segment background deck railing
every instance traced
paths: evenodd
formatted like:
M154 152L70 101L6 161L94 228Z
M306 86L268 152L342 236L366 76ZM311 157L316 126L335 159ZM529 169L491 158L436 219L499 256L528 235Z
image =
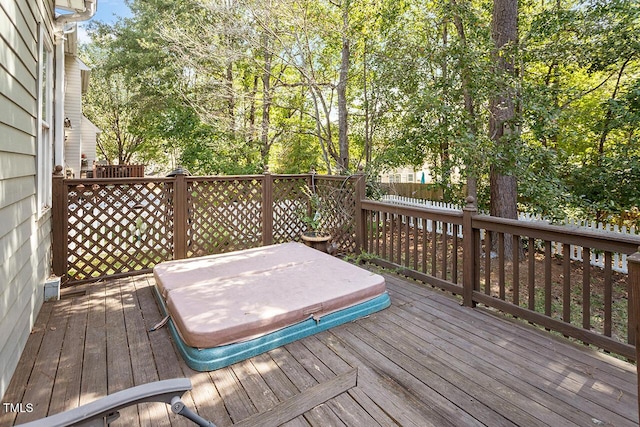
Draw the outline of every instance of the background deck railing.
M336 250L346 253L356 252L357 222L356 214L364 191L363 174L346 177L306 175L275 175L267 174L250 176L192 177L181 174L165 178L64 179L61 175L54 176L53 197L53 269L55 274L62 277L65 287L106 277L149 272L155 264L167 260L214 254L299 239L302 232L307 230L301 216L310 210L309 198L302 189L313 186L325 206L321 226L332 235Z
M636 276L613 271L614 254L632 255L640 244L638 236L490 217L478 214L473 202L461 211L436 208L397 205L364 199L364 176L279 175L267 173L249 176L197 177L180 175L164 178L64 179L61 175L54 178L54 273L63 277L66 286L110 276L147 272L161 261L219 253L294 240L306 229L301 216L311 208L303 188L313 186L325 204L323 226L330 231L337 249L344 254L366 254L372 261L411 277L461 296L466 306L480 304L635 360L635 323L631 302L631 278ZM562 246L564 254L578 247L583 257L576 261L551 250ZM593 252L605 260L603 268L593 267L590 262Z
M563 219L552 219L546 218L540 215L523 212L518 212L518 219L525 221L539 221L576 228L593 230L598 231L610 231L624 234L639 235L638 230L633 226L628 227L624 225L620 226L616 224L604 223L586 219L565 218ZM393 195L386 195L382 197L382 201L403 206L424 207L431 208L429 207L462 211L462 207L456 204L430 200L424 200ZM628 273L626 254L613 253L613 271L624 273ZM605 263L604 253L593 251L590 254L590 264L604 269ZM570 245L569 257L573 260L582 261L583 258L582 247ZM551 246L552 255L563 255L564 245L558 243Z
M94 164L92 171L92 178L123 178L144 177L144 173L145 165L108 165Z
M363 248L377 264L395 269L401 273L462 296L465 305L473 306L479 303L568 336L632 359L636 359L633 311L630 304L628 275L613 272L614 253L631 254L637 250L640 240L638 236L609 232L603 232L478 215L472 203L461 212L447 209L404 206L363 200L362 207L367 229ZM551 252L554 245L562 245L566 254L571 246L580 248L583 258L578 262ZM597 251L605 260L603 269L592 267L590 254Z

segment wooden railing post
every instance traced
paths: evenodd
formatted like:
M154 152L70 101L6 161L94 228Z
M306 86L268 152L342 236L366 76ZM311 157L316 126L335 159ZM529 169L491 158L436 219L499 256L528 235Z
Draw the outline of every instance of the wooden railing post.
M262 218L263 222L262 231L262 241L264 246L273 244L273 177L269 171L268 167L265 167L262 191Z
M68 266L67 258L68 246L68 206L67 202L68 198L68 189L64 182L63 166L57 165L52 178L52 252L52 268L55 275L62 277L67 274Z
M173 259L184 259L187 255L187 232L188 212L187 189L185 174L182 169L178 169L174 177L173 224L173 240L174 248Z
M476 273L475 265L477 256L476 252L475 235L473 228L473 216L477 214L476 202L474 197L468 196L466 200L466 205L463 209L463 305L469 307L474 307L473 294L477 278L475 277Z
M365 250L366 223L363 210L362 209L362 200L366 198L366 178L362 168L360 166L356 175L355 192L355 234L356 246L355 250L357 256Z
M627 257L628 267L628 288L629 296L631 301L632 313L628 313L634 317L630 326L633 330L636 359L638 386L638 412L640 416L640 330L640 246L637 252Z

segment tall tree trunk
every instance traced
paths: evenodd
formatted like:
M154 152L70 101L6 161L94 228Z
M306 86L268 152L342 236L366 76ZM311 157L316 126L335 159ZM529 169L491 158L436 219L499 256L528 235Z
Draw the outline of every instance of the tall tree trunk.
M316 93L315 89L312 85L310 88L310 92L313 102L316 121L316 130L318 141L322 151L322 156L329 175L333 174L332 173L330 155L328 147L331 148L331 137L330 128L329 128L327 137L329 137L327 141L323 136L322 126L320 118L320 114L319 103Z
M598 164L601 164L601 159L604 154L604 148L606 140L611 129L611 122L613 119L613 112L611 104L609 104L607 110L602 126L602 130L598 146L598 155L599 153ZM614 89L612 94L610 98L610 103L616 100L618 91L619 91L621 80L625 69L631 60L633 59L633 55L624 61L619 71Z
M249 138L252 146L257 146L257 142L256 115L256 95L258 90L259 78L257 72L254 76L251 93L250 94L249 122Z
M339 81L337 86L338 108L339 134L338 142L339 144L339 152L338 167L342 173L346 172L349 168L348 122L347 101L346 92L347 94L347 85L350 57L350 42L348 37L349 19L349 1L344 1L342 15L343 21L341 59L341 63L339 75Z
M449 133L449 125L448 114L444 113L441 118L441 125L444 130L445 138L440 144L440 158L441 174L440 178L443 197L444 202L450 202L452 198L451 183L451 166L448 137ZM449 87L448 80L449 76L448 69L447 57L445 56L442 61L441 67L442 73L442 83L443 99L446 107L448 107L449 98L448 87ZM443 21L442 40L442 44L445 51L448 49L448 18Z
M477 136L478 131L476 121L476 117L475 104L471 90L471 72L467 60L462 64L461 73L461 83L465 108L468 118L468 127L473 139ZM477 202L477 175L475 171L475 165L467 165L467 196L472 196ZM463 49L466 53L467 45L466 34L462 19L458 13L455 13L453 21ZM457 8L457 0L452 0L452 4Z
M364 142L365 164L370 167L372 156L371 125L370 110L368 88L368 79L367 72L368 74L367 59L367 41L365 37L363 44L363 92L364 104L365 126Z
M261 134L261 159L264 165L267 166L269 161L269 154L271 145L271 141L269 140L270 118L270 110L272 102L271 81L272 55L269 50L267 36L263 35L263 42L264 68L262 77L263 89L262 123Z
M233 88L233 63L228 63L226 70L226 76L225 83L226 89L227 105L229 120L230 129L231 133L235 136L236 132L235 113L235 100Z
M498 91L491 97L489 106L490 114L489 127L490 137L495 145L497 154L490 167L490 212L492 216L517 219L517 180L515 174L515 160L513 144L518 144L517 134L518 130L514 122L516 111L516 93L512 83L515 79L515 50L518 40L517 24L518 20L518 0L494 0L494 5L492 27L492 37L494 44L492 55L496 70L496 75L500 77L498 81ZM513 241L510 235L504 235L504 254L507 259L511 259L513 252ZM496 245L496 235L492 235L492 248Z
M518 40L518 0L494 0L492 27L492 37L494 44L493 59L496 69L496 74L503 77L499 83L500 87L491 99L489 107L490 111L489 131L490 137L495 144L497 153L506 153L499 159L494 159L490 169L490 191L491 195L490 206L491 215L513 219L517 219L517 182L514 172L515 165L512 147L508 145L517 144L516 134L517 130L513 122L515 117L515 100L516 94L510 81L515 75L515 66L514 53Z

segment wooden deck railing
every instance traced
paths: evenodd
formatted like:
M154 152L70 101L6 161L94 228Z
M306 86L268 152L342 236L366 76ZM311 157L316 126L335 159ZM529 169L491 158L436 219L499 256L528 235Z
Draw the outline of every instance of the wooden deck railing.
M334 243L341 252L354 253L358 245L358 204L364 194L363 174L346 177L305 175L276 175L267 173L253 176L196 177L180 174L166 178L65 179L60 175L54 175L53 196L53 269L55 274L62 277L66 286L106 277L147 272L156 264L163 261L226 252L298 239L306 228L300 214L309 210L309 200L303 191L303 187L313 185L327 208L321 221L324 229L332 234Z
M364 176L277 175L266 173L262 175L219 177L194 177L179 175L169 178L64 179L61 174L54 176L53 233L53 270L69 285L106 277L147 272L160 261L225 252L297 239L305 227L299 213L310 208L302 187L313 184L332 214L322 219L343 253L363 254L374 262L431 285L461 296L462 303L471 308L479 304L633 360L638 360L640 345L640 237L611 232L600 232L536 222L511 220L478 214L472 199L462 211L392 205L365 199ZM582 262L552 254L551 246L560 244L567 255L572 247L582 247ZM627 254L629 275L613 272L614 254ZM596 251L604 255L605 268L590 266L590 253Z
M309 209L308 199L302 190L313 183L332 214L323 218L325 228L330 230L342 253L365 253L383 266L394 268L406 275L462 296L465 305L472 306L479 303L635 360L635 317L630 293L640 265L631 257L629 275L612 272L613 253L632 255L640 244L640 237L616 233L598 232L534 222L510 220L478 214L472 202L462 211L402 206L364 200L364 175L349 177L302 175L266 175L199 177L179 175L168 178L65 179L60 175L54 176L53 237L53 269L69 285L114 275L124 275L149 271L157 262L237 250L297 239L305 229L300 213ZM559 244L567 254L570 246L582 248L582 262L552 254L551 247ZM594 250L604 253L605 269L590 266L589 256Z
M93 164L93 178L123 178L144 177L144 165L107 165Z
M430 208L408 207L363 200L362 207L367 227L364 249L381 265L394 268L406 275L462 296L464 305L473 306L479 303L565 335L636 360L634 312L629 295L635 277L612 272L613 253L632 254L638 250L640 238L636 236L576 229L536 222L510 220L477 214L472 201L462 212ZM568 257L551 256L551 244L561 244L568 255L570 245L582 248L583 260L577 263ZM606 262L603 270L590 265L590 251L603 252Z

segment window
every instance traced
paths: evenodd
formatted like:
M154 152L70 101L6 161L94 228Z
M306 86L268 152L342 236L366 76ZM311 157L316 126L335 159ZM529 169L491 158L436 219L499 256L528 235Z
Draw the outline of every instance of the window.
M37 117L38 125L36 145L36 173L38 218L51 206L52 193L51 184L53 169L53 146L54 142L52 125L53 117L53 49L51 42L47 37L42 25L39 32L38 92L38 110Z

